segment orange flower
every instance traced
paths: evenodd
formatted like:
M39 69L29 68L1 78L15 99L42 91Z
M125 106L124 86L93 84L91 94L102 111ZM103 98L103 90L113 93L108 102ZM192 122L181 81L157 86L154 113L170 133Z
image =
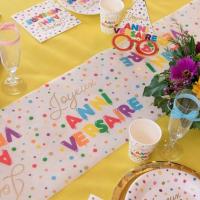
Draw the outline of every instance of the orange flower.
M196 94L199 99L200 97L200 76L199 79L196 83L195 81L195 85L194 83L193 87L192 91Z

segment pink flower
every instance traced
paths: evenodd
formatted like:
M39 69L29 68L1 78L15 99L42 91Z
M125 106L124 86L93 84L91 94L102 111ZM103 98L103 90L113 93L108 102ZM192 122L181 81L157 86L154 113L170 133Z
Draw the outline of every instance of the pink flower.
M170 69L170 80L173 81L182 81L186 80L190 81L198 72L199 64L198 62L193 61L193 59L188 56L178 60L175 66L172 66Z

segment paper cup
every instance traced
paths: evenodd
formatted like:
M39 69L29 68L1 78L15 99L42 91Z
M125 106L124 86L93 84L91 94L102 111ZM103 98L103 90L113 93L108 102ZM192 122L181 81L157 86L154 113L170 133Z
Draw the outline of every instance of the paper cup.
M114 33L114 29L115 25L119 22L122 12L124 8L124 4L122 0L100 0L100 23L101 31L105 33L110 34Z
M136 119L130 124L129 131L129 156L132 161L139 163L144 161L147 160L159 141L160 141L162 134L162 133L161 129L158 124L151 120L147 119Z

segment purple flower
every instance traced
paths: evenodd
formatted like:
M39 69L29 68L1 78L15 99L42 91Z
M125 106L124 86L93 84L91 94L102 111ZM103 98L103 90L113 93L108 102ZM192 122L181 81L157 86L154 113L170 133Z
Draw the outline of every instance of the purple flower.
M189 81L194 77L192 76L197 75L198 71L199 64L198 62L194 62L189 56L178 60L175 66L172 66L170 69L170 80L173 81L183 81L187 80Z
M199 41L196 45L196 52L197 54L200 53L200 43Z

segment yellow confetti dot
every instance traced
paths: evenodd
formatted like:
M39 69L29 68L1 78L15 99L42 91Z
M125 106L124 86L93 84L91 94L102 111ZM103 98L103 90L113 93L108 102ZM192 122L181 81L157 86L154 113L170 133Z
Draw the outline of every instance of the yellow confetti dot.
M163 174L162 171L158 171L158 174L161 175Z
M42 148L41 147L41 146L42 145L38 144L34 146L38 149Z
M118 132L119 133L121 134L122 132L123 134L123 130L121 129L119 129Z
M119 88L121 86L118 84L117 83L116 88Z
M64 152L65 149L62 147L59 149L60 152Z
M139 67L136 68L137 71L141 71L141 68Z

